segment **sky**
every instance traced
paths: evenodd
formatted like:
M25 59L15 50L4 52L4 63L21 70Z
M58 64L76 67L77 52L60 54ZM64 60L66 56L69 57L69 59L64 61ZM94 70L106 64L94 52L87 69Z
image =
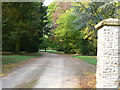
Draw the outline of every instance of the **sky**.
M47 6L53 2L55 0L45 0L44 5Z

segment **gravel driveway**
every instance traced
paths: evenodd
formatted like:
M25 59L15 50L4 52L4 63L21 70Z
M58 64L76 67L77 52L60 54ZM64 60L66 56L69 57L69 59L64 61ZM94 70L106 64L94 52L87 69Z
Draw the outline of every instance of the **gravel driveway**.
M44 52L42 52L43 54L44 55L38 58L34 59L26 64L25 64L21 66L17 69L6 76L2 78L2 88L17 88L28 87L24 85L31 85L31 87L36 88L75 88L76 86L79 82L79 77L86 75L86 73L95 73L95 66L89 64L85 62L69 56L68 55L56 54Z

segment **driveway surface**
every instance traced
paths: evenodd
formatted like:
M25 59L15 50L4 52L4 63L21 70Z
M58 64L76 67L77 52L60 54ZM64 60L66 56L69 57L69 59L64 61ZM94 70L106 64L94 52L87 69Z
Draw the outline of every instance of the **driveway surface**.
M1 78L2 80L2 88L22 88L24 86L25 89L25 85L30 83L34 84L31 86L34 88L75 88L77 84L78 84L80 80L79 77L86 75L86 73L95 73L95 66L89 64L85 62L69 56L68 55L56 54L44 52L42 52L43 54L43 56L34 59L26 64L23 65L18 68L17 69L6 76Z

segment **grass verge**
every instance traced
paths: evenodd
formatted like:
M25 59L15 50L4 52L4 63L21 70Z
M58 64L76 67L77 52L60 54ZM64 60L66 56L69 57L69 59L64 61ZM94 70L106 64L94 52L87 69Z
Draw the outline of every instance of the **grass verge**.
M46 50L46 52L59 54L63 54L65 52L54 50ZM43 51L45 50L41 50L39 51Z
M90 64L95 65L97 64L97 60L96 56L81 56L77 55L79 56L74 55L71 57L74 57L84 61Z
M27 54L19 55L15 54L11 54L7 55L9 54L5 55L2 55L2 60L0 60L1 63L2 61L2 70L1 68L2 72L1 70L2 73L0 73L0 77L1 76L7 75L6 74L14 69L22 64L22 63L27 61L28 60L33 59L31 58L35 58L42 55L39 53L25 53Z

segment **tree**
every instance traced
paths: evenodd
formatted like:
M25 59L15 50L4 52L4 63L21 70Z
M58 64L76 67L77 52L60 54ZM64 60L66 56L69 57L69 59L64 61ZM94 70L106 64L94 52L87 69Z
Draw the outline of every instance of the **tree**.
M64 10L59 6L63 6L61 5L56 6L58 5L51 4L50 7L51 7L51 5L54 7L52 12L49 12L50 14L49 18L52 18L54 15L53 22L53 27L55 24L55 26L52 30L52 32L54 39L52 38L54 42L58 43L57 45L57 49L60 50L64 50L65 53L77 53L85 55L96 55L97 47L97 30L95 29L95 25L101 21L101 20L109 18L119 18L119 13L115 13L120 11L118 9L120 5L119 2L111 2L107 1L109 2L72 2L70 5L70 7ZM60 13L56 12L59 11ZM61 4L60 2L59 4Z
M75 30L77 30L81 31L84 35L83 39L88 41L85 42L88 42L88 46L87 44L85 48L88 48L88 51L90 55L93 54L91 55L95 55L97 50L97 35L96 31L97 32L95 28L95 25L101 21L102 20L109 18L119 18L119 17L118 13L114 13L118 10L119 5L120 6L118 2L95 2L85 3L80 2L76 4L80 5L76 7L74 7L75 9L74 13L77 15L76 19L72 22L77 24L77 27L75 27Z
M45 23L44 21L46 18L46 8L41 1L40 3L34 2L3 2L2 7L3 8L2 13L3 19L2 17L3 25L2 29L3 31L3 37L2 35L3 43L2 41L3 46L3 50L6 51L20 52L21 51L31 52L35 52L39 50L39 45L42 41L40 39L43 35L43 28L45 27Z

